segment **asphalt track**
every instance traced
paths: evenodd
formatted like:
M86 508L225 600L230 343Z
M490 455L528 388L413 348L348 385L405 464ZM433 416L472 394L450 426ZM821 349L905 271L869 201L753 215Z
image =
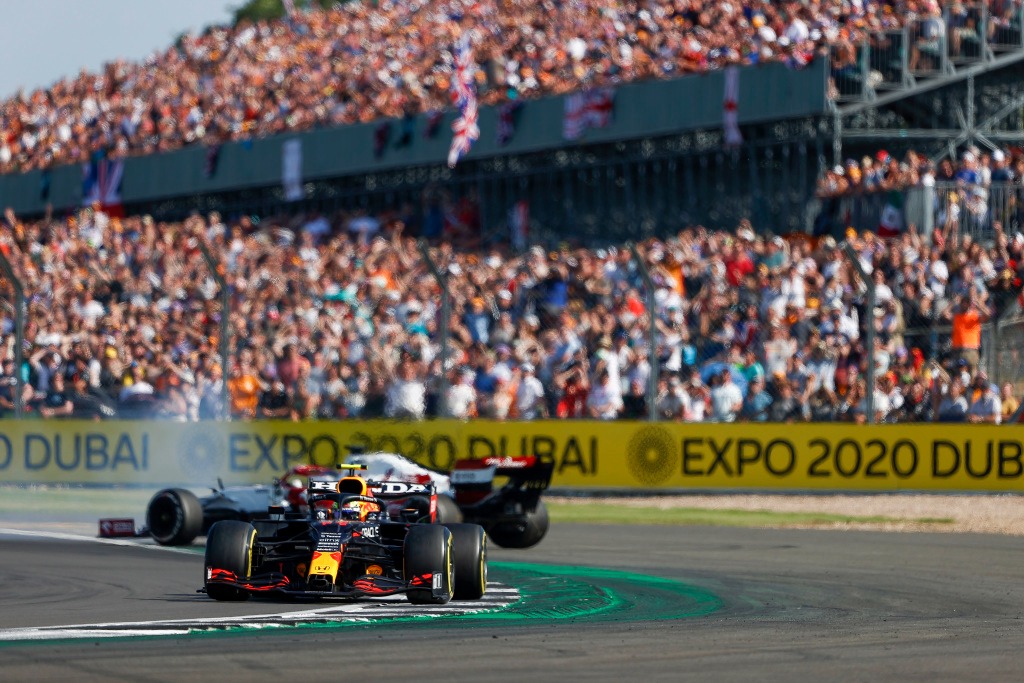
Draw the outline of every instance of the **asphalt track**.
M1024 538L1005 536L711 528L560 525L536 548L524 551L492 550L492 579L524 586L524 602L494 615L376 623L338 628L282 628L206 635L0 643L0 681L247 681L266 680L463 681L586 680L833 681L1024 681ZM220 604L193 593L201 578L200 556L139 548L0 536L0 628L161 619L194 619L282 610L278 603ZM565 589L576 584L572 572L544 565L604 567L584 575L590 594Z

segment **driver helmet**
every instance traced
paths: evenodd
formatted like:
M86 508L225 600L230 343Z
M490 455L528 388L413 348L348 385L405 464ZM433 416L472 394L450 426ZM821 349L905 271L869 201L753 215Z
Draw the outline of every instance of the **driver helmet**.
M344 504L341 509L340 514L341 519L355 521L363 521L365 518L365 504L359 501L351 501Z

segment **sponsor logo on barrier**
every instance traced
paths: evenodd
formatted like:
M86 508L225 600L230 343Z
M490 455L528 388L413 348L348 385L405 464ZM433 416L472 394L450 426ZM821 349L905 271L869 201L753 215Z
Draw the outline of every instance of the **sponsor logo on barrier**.
M191 477L213 479L220 470L226 454L226 442L222 432L212 427L201 425L187 431L178 443L177 453L182 470Z
M0 476L11 482L139 482L208 485L220 477L227 483L264 483L301 463L333 466L344 461L350 444L362 445L367 451L396 452L432 469L449 472L457 459L502 459L530 454L554 463L553 487L602 487L753 488L1018 490L1024 478L1024 456L1019 427L968 425L886 425L863 427L845 424L754 425L576 421L505 422L438 420L416 423L382 421L209 423L7 421L0 437Z
M659 427L644 427L637 431L629 441L626 453L630 473L638 482L648 485L660 485L670 479L676 469L678 460L678 450L670 432L666 429Z
M55 471L69 473L84 471L129 471L140 472L149 468L149 440L146 433L134 438L130 434L122 433L115 436L99 433L39 433L29 432L17 436L0 434L0 471L22 468L27 472Z

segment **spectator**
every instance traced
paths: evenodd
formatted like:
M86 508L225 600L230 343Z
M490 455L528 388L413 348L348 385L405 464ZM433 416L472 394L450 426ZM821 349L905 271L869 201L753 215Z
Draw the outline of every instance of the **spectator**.
M967 421L973 423L1001 424L1002 416L1002 407L996 386L989 383L987 375L983 372L978 372L975 378L973 396L967 416Z
M544 400L545 394L543 385L536 376L534 364L524 363L521 367L522 375L516 394L516 404L519 419L532 420L546 417L547 413Z
M68 417L72 415L74 406L66 391L63 374L55 372L50 383L50 387L43 398L39 411L41 417Z
M692 422L702 422L706 420L708 415L711 403L711 396L709 388L702 383L699 376L695 374L690 380L687 387L687 392L689 400L689 414L685 416L686 420Z
M256 416L263 419L286 419L291 417L292 411L288 394L285 389L285 383L279 380L274 382L269 389L260 393L256 410Z
M726 368L721 371L717 378L717 382L711 389L711 397L712 419L721 422L733 422L742 408L743 396L738 386L733 382L730 369Z
M823 423L835 421L838 409L838 402L836 396L830 389L823 385L819 384L817 388L811 394L808 400L807 407L808 419L812 422L819 422Z
M773 398L765 389L764 375L756 375L751 379L740 413L740 417L743 421L764 422L769 419L769 411L773 403Z
M458 419L466 419L476 416L476 392L472 385L476 374L470 370L464 370L459 376L458 382L449 388L447 400L447 416Z
M988 309L978 301L973 289L971 289L943 312L943 317L952 320L953 331L952 336L952 346L957 358L965 361L972 375L977 367L980 359L981 331L982 324L990 319Z
M617 419L623 407L621 388L612 383L610 374L607 369L600 369L597 375L597 381L589 393L587 399L587 414L592 418L604 420L610 420Z
M778 423L789 423L803 420L803 413L801 405L793 394L793 390L790 384L783 380L777 387L778 395L769 407L767 414L769 420Z
M237 364L232 369L231 377L228 381L228 389L230 398L231 414L235 419L251 419L255 417L261 388L261 383L252 364L252 352L248 349L244 349Z
M399 364L396 376L387 391L387 398L384 413L388 418L396 418L423 419L425 411L425 386L417 363L407 354Z
M1005 423L1010 422L1013 417L1016 413L1019 407L1019 402L1014 395L1012 383L1007 382L1003 384L1001 391L1001 413L1000 422Z
M969 408L968 403L964 395L964 388L960 378L955 378L948 386L948 393L939 400L934 418L939 422L964 422L967 418Z
M666 378L661 378L658 383L658 392L656 404L656 408L659 419L671 421L682 421L689 412L688 398L682 388L680 378L676 375Z
M629 390L623 398L623 407L622 418L628 420L640 420L647 419L648 415L648 411L646 399L646 388L643 382L639 379L635 379L629 383Z
M560 390L561 395L556 408L556 416L560 418L576 418L583 417L587 414L588 396L590 388L583 368L574 363L563 372L555 376L555 386Z

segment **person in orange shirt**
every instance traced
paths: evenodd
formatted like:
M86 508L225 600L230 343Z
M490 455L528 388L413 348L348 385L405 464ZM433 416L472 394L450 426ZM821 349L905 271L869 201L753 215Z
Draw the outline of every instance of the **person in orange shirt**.
M973 377L980 361L980 353L982 324L991 319L987 306L977 300L977 296L972 288L967 296L960 299L943 313L943 317L952 321L952 347L957 358L965 360Z
M241 354L238 362L232 369L228 384L230 399L231 413L233 418L251 419L255 417L259 394L263 388L252 363L252 355L250 350L244 349Z

